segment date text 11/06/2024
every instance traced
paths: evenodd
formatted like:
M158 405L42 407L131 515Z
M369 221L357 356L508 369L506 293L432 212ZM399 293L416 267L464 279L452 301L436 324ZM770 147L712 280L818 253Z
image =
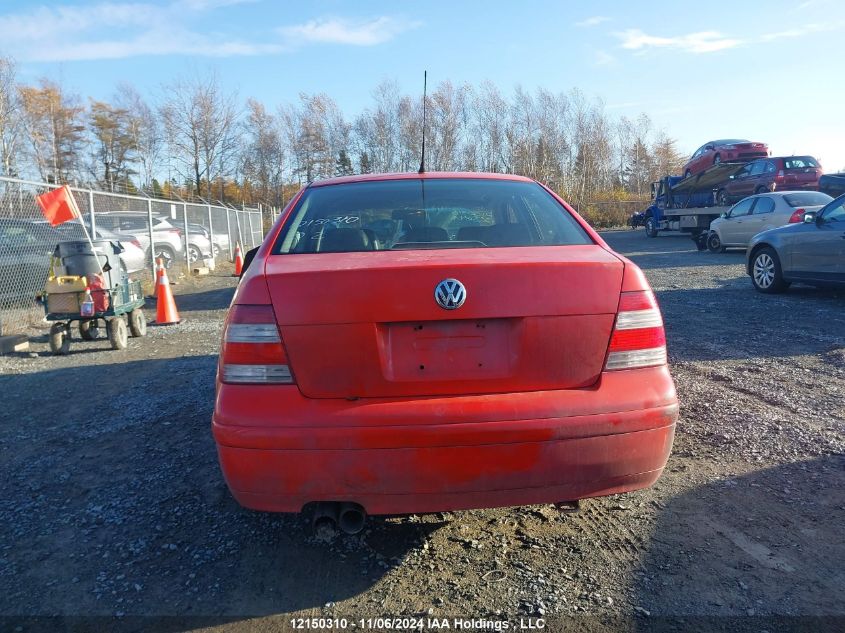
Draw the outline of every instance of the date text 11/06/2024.
M472 631L500 631L511 630L536 631L545 629L546 621L541 618L520 618L516 621L473 618L402 617L393 618L387 617L348 619L349 618L321 618L291 618L290 623L293 630L314 630L323 631L356 629L386 631L443 630Z

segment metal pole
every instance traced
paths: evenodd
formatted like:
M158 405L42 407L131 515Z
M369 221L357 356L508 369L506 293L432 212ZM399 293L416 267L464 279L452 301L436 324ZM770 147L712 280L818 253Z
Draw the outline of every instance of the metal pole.
M225 208L226 214L227 231L228 239L228 245L229 257L230 261L234 261L234 249L232 237L230 217L230 213L228 208Z
M242 228L243 218L239 216L238 228L239 242L244 242L241 245L244 249L246 245L244 239ZM246 213L245 203L242 202L241 206L242 213Z
M155 282L156 276L155 245L153 228L152 207L152 199L147 199L147 214L150 250L150 255L152 278Z
M94 191L89 189L88 193L89 209L90 222L91 226L91 231L92 235L96 235L96 226L94 206Z
M255 246L254 241L254 232L252 218L252 212L250 211L247 215L248 222L250 235L250 249Z
M187 204L183 201L183 216L185 235L184 233L185 251L185 258L188 269L188 273L190 274L191 265L189 258L189 236L188 229L187 208Z
M211 206L209 203L207 206L210 242L211 254L213 259L216 259L214 253L214 234L212 218L212 211Z

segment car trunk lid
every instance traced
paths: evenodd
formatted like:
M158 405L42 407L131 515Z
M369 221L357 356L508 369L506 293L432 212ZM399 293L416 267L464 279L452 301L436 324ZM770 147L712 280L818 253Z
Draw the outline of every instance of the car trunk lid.
M577 388L593 385L600 375L618 304L624 265L620 259L596 244L549 247L490 248L276 255L268 258L265 271L272 302L295 381L304 395L313 398L393 397ZM445 310L436 303L434 293L438 283L451 277L463 283L467 294L465 303L456 310Z

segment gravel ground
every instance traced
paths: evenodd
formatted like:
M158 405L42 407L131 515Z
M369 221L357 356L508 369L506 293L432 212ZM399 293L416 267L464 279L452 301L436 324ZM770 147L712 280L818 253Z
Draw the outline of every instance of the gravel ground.
M259 514L241 509L229 496L219 472L209 426L213 403L213 381L221 324L235 281L223 272L175 286L183 324L150 329L147 339L132 339L126 352L110 352L107 342L75 343L68 357L48 356L45 329L33 330L32 353L0 358L0 482L0 630L199 629L272 630L286 626L288 616L362 618L382 616L479 617L519 627L519 617L545 618L557 628L652 630L662 623L679 630L780 630L805 626L822 631L845 626L843 518L845 514L845 293L795 287L783 296L759 296L744 273L742 253L696 253L689 239L670 235L648 240L641 231L606 232L608 243L643 267L658 294L667 326L671 365L681 399L681 416L674 451L663 477L650 490L584 502L579 513L563 514L550 505L371 520L361 536L316 539L301 516Z

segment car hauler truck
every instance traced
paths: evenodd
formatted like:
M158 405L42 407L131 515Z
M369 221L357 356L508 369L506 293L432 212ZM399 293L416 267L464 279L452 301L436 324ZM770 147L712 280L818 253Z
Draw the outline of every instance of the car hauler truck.
M731 207L716 206L716 193L722 184L741 170L746 163L720 163L700 173L686 178L679 176L665 176L660 181L652 183L652 203L645 212L644 219L645 232L648 237L656 237L660 231L679 231L688 233L702 251L705 247L706 238L711 222Z

